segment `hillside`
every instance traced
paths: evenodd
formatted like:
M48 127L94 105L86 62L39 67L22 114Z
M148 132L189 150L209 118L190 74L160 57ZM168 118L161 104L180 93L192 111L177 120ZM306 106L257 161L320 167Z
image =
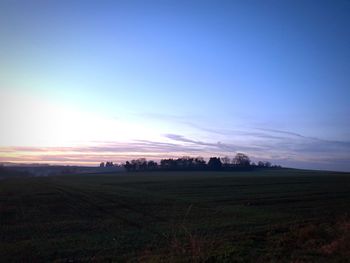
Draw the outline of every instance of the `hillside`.
M350 174L282 169L247 172L147 172L88 175L71 175L43 177L4 178L0 185L0 207L1 211L0 226L0 258L5 262L89 262L93 261L170 262L340 262L348 257L350 232L348 214L350 210Z

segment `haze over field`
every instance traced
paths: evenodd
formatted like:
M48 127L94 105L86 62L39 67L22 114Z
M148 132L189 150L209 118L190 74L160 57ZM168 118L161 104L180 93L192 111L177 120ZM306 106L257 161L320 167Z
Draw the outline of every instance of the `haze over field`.
M214 156L233 156L238 152L245 152L253 160L264 160L289 167L350 171L350 15L350 1L344 1L105 1L17 1L5 0L0 2L0 120L1 124L0 149L0 162L76 164L93 165L106 160L118 162L141 157L155 160L186 155L207 157Z

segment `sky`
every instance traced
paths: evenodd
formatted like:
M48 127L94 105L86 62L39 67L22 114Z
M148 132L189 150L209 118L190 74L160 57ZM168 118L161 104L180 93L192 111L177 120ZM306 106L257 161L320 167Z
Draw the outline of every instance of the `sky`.
M195 156L233 156L238 152L246 153L253 161L262 160L289 167L350 171L350 0L292 1L211 1L201 0L117 1L63 0L39 1L1 0L0 5L0 162L41 163L96 165L101 161L123 162L129 159L141 157L155 160L186 155Z

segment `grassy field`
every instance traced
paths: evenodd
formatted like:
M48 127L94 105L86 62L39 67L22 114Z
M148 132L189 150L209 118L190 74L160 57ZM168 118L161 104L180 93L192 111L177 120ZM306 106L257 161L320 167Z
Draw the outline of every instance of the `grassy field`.
M48 177L0 178L0 261L5 262L191 262L346 262L350 254L350 221L348 215L350 211L350 174L282 169L243 172L154 172L122 173L106 175L71 175Z

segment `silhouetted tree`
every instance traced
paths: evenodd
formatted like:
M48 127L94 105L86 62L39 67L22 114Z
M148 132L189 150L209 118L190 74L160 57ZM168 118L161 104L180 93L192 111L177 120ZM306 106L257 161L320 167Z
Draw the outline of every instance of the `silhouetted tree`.
M234 164L237 166L243 167L247 167L250 166L250 160L248 156L242 153L237 153L234 159Z
M105 165L105 167L113 167L114 166L113 162L109 162L107 161Z
M144 158L141 158L137 159L131 160L131 164L133 168L133 170L146 170L147 166L147 160Z
M206 167L206 163L204 159L205 158L198 156L200 157L196 157L194 160L195 167L199 169L202 169Z
M271 167L271 163L267 161L266 163L265 161L265 167L270 168Z
M249 169L253 167L278 167L276 166L272 166L270 162L265 162L259 161L257 165L254 163L251 164L248 156L242 153L237 153L235 157L231 161L229 157L224 157L221 159L217 157L211 157L206 165L205 160L201 157L197 157L195 158L187 156L175 159L170 158L168 159L162 159L159 166L156 161L148 161L144 158L135 159L127 162L123 165L127 171L152 170L158 169L171 170L199 170L204 169L215 170L219 170L223 168L226 170L234 170ZM105 162L107 164L101 163L101 167L107 166L105 167L113 166L113 162Z
M194 159L190 157L186 156L185 156L181 158L178 158L176 161L178 169L179 168L184 169L193 168L194 164Z
M124 165L124 166L127 171L131 171L133 168L132 164L128 161L127 160L125 164Z
M172 159L162 159L160 163L161 164L161 168L166 169L174 169L176 166L176 161Z
M206 167L206 163L202 157L193 158L191 157L185 156L180 158L174 159L163 159L160 161L160 165L161 169L174 170L192 170L203 169Z
M214 170L218 170L222 168L222 164L220 158L216 157L211 157L209 160L208 164L208 168Z
M258 167L264 167L265 166L264 162L260 161L258 163Z
M101 167L105 167L105 166L104 162L101 162L99 166Z
M259 161L258 163L258 167L264 167L269 168L273 165L271 163L267 161L268 162Z
M222 166L226 168L230 167L230 165L231 161L229 157L226 156L221 158Z
M159 165L155 162L151 160L149 161L148 161L147 165L147 169L148 169L152 170L157 168L158 166Z

